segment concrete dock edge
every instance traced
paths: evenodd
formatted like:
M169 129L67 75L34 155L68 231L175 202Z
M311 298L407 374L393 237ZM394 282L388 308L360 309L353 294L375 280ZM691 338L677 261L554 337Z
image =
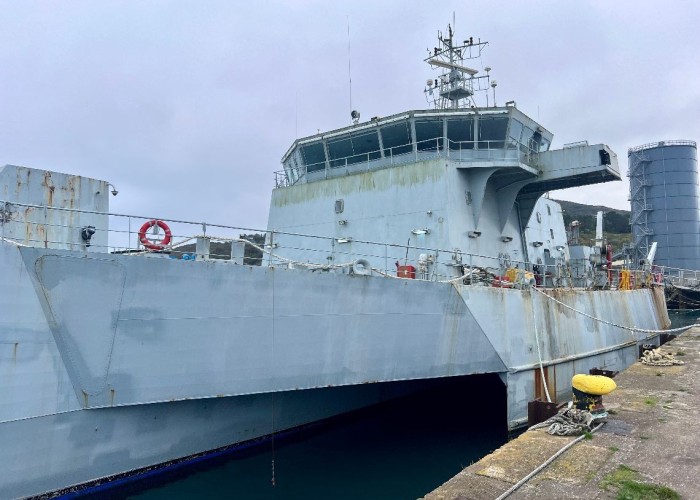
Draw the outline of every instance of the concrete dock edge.
M660 351L673 354L685 364L673 366L649 366L637 362L616 377L617 390L604 397L604 403L610 414L604 426L590 438L578 442L520 488L508 496L508 500L531 499L614 499L629 482L636 483L642 491L657 492L670 496L654 496L650 498L671 498L700 499L700 327L693 327L662 347ZM480 500L497 498L575 438L551 436L543 430L526 432L464 470L435 490L424 496L424 500Z

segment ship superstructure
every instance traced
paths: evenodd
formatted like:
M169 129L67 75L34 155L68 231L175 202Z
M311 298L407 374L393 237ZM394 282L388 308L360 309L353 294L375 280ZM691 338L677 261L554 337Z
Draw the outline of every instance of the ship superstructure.
M241 228L108 213L109 182L16 166L0 169L0 330L0 460L6 467L0 483L0 497L39 495L137 474L424 388L446 377L486 375L502 381L509 429L526 424L528 402L536 398L568 399L572 374L594 367L617 370L634 362L639 344L659 342L660 330L669 326L662 290L652 286L621 290L588 278L577 281L568 273L570 258L559 205L541 195L550 190L620 178L615 155L605 145L579 145L551 151L552 134L512 105L464 107L480 88L494 88L464 63L450 31L427 61L447 72L429 87L439 95L436 109L410 111L294 141L284 158L273 195L260 265L246 263ZM212 255L216 240L229 243L227 256ZM485 43L469 38L467 48L481 51ZM195 250L185 253L182 245L193 242Z
M296 140L282 158L284 170L277 173L277 188L273 192L268 227L269 231L307 232L335 239L347 255L361 256L370 251L362 242L383 242L412 246L408 259L415 264L426 247L451 250L458 258L462 253L472 255L471 266L499 267L493 258L528 266L552 266L569 258L563 225L551 215L562 210L552 202L541 200L543 194L553 190L621 179L616 155L605 144L591 145L584 141L551 151L552 133L517 108L512 100L504 107L495 106L477 107L476 94L487 95L493 80L466 65L468 60L480 57L487 43L472 37L455 46L453 31L448 27L449 37L439 36L439 44L425 61L443 71L439 78L429 81L426 92L436 109L413 110ZM453 262L429 271L433 275L456 277L463 270ZM302 261L309 257L304 251L289 251L283 255ZM291 248L288 238L280 235L276 243Z

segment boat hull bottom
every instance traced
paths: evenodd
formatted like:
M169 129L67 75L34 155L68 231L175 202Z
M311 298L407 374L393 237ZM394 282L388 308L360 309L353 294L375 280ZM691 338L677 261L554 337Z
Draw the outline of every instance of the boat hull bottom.
M6 466L5 480L0 488L0 498L10 498L41 495L52 496L71 492L150 471L158 471L181 462L189 462L208 455L251 444L267 436L429 388L437 381L408 381L393 383L371 384L280 393L185 401L84 410L7 422L0 426L0 440L3 444L0 459Z

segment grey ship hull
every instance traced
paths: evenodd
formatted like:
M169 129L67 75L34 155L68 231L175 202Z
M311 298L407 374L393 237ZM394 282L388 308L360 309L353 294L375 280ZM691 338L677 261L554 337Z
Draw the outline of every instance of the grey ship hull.
M9 465L0 483L0 497L13 497L39 494L236 443L361 407L397 395L385 393L386 382L496 372L507 385L509 427L524 423L527 402L537 396L535 331L537 325L550 392L566 397L571 374L596 366L619 370L636 359L637 341L626 332L570 312L536 292L288 269L240 266L225 262L192 262L19 247L4 243L0 248L0 325L1 336L0 462ZM590 292L558 291L558 299L612 321L647 328L665 328L668 320L660 291L645 289L625 292Z

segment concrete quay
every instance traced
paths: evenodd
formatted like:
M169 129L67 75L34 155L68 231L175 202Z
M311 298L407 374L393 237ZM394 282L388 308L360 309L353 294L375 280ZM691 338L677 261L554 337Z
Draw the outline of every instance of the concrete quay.
M670 366L648 366L638 362L616 376L617 390L602 399L610 414L605 424L588 439L581 440L558 457L544 469L508 496L509 500L536 499L605 499L628 498L659 499L700 499L700 327L693 327L662 347L660 351L673 354L685 364ZM425 500L496 499L575 438L552 436L541 430L526 432L476 463L469 466L449 481L425 496Z

